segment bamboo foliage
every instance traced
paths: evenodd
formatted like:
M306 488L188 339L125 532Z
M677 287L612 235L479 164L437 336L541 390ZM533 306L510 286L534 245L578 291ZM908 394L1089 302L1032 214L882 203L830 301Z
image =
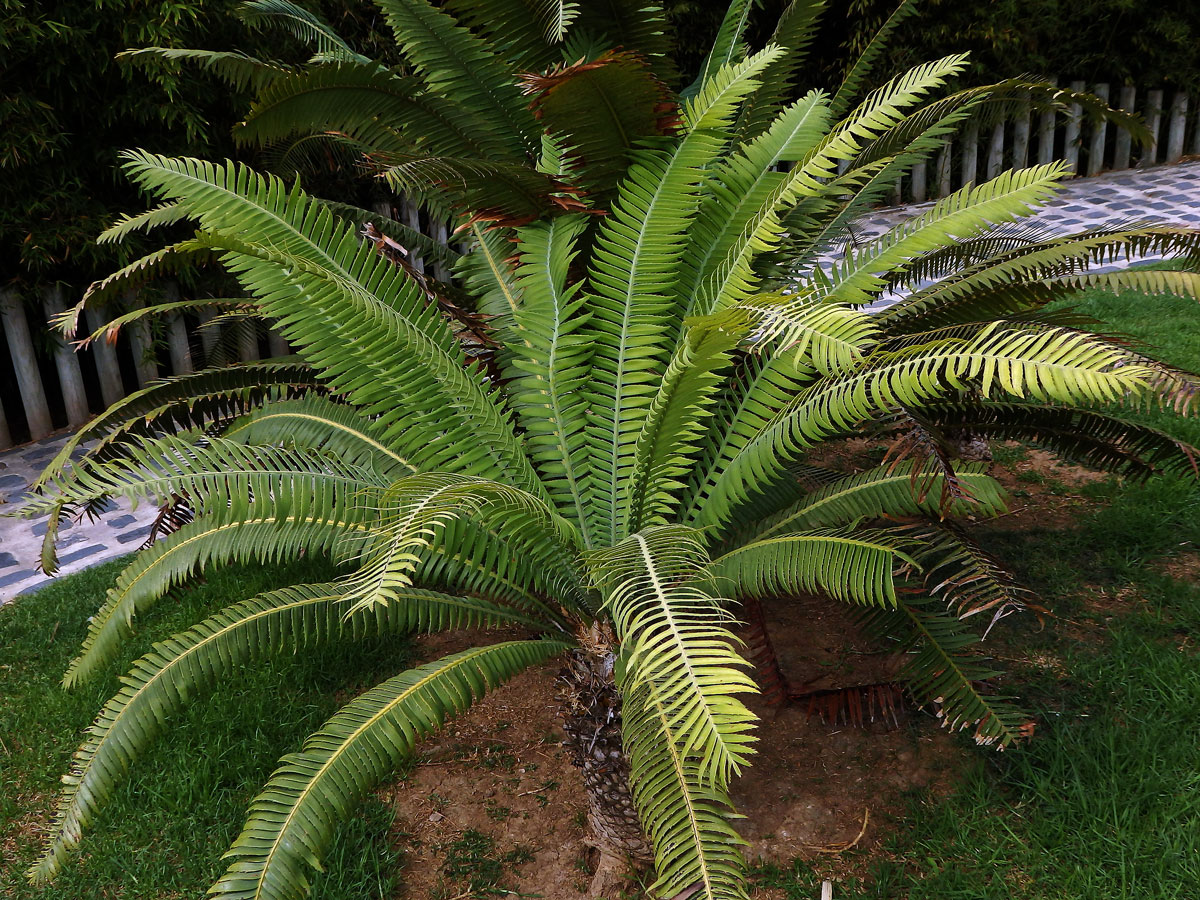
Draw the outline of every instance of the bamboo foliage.
M957 55L906 71L864 97L858 87L880 46L876 41L835 93L798 90L794 80L821 3L795 0L764 48L747 47L748 3L734 0L699 81L677 95L661 9L644 2L378 0L406 70L367 59L289 0L255 0L250 13L307 41L313 56L294 67L221 52L183 55L258 93L240 135L288 175L130 150L123 166L155 207L114 225L107 241L190 222L196 232L98 283L85 305L183 264L217 265L238 284L230 315L273 321L297 357L213 369L156 383L116 405L79 436L99 442L73 462L74 443L46 468L27 514L49 513L47 568L59 522L116 496L187 505L195 519L132 560L107 596L65 681L72 686L97 678L146 611L207 567L320 554L346 567L338 581L265 593L214 615L140 659L79 750L34 880L52 879L116 785L176 708L261 654L380 631L508 624L528 631L520 640L476 648L398 674L353 700L279 767L253 806L214 897L302 898L336 824L431 731L516 673L565 653L595 656L617 690L632 795L655 854L655 894L720 900L747 896L729 783L753 759L753 720L741 697L754 690L733 632L738 600L812 593L859 608L905 651L913 688L939 698L944 723L1002 747L1023 735L1019 716L976 684L994 673L974 657L975 623L1022 607L1022 593L951 519L999 515L1006 498L982 467L953 457L960 430L1031 440L1095 466L1136 475L1195 471L1194 449L1113 414L1110 405L1160 402L1186 415L1196 410L1200 381L1081 325L1047 304L1099 283L1196 295L1196 232L1139 223L1061 238L1018 224L1055 190L1061 166L1013 171L957 193L823 270L818 258L887 181L936 152L959 116L988 98L1008 102L1031 86L1015 82L943 96L966 62ZM437 199L467 246L438 252L395 223L309 193L296 176L310 140L382 179ZM826 468L812 458L829 442L865 434L897 442L883 462L858 471ZM1179 272L1112 276L1093 271L1109 256L1173 258ZM909 299L878 315L862 310L898 285L914 288ZM611 99L596 116L578 97Z

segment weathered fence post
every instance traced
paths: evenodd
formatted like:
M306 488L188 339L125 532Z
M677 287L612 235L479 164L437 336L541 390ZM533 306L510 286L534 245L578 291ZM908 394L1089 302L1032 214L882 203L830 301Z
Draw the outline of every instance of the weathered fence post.
M440 217L433 221L432 235L433 239L442 246L448 246L448 230L446 221ZM434 268L434 278L440 281L449 281L450 274L444 266L437 262Z
M1113 168L1117 170L1129 168L1132 144L1132 137L1129 131L1122 128L1117 131L1114 151ZM1119 103L1119 108L1130 113L1135 112L1137 92L1136 86L1126 85L1121 88Z
M927 164L924 160L914 166L911 172L911 192L913 201L917 202L921 202L925 201L927 194Z
M1163 101L1163 93L1162 89L1150 90L1147 95L1146 124L1152 138L1143 151L1143 155L1139 162L1139 167L1143 168L1154 165L1157 160L1159 136L1161 124Z
M961 182L963 186L976 182L978 158L978 141L979 127L977 121L972 121L968 126L964 135L961 162Z
M130 324L128 331L139 387L144 387L158 378L158 367L152 342L149 324L145 318L140 318ZM131 310L144 308L144 302L136 292L130 291L125 294L126 302Z
M110 407L123 397L125 393L114 343L103 337L90 344L96 366L101 394L105 408ZM82 328L76 337L89 335L97 326L102 316L94 309L86 312L81 320Z
M1028 154L1030 134L1030 111L1028 103L1024 103L1024 110L1016 115L1014 122L1013 144L1012 155L1012 168L1017 169L1025 168L1028 158Z
M1038 165L1046 165L1052 162L1054 158L1055 128L1056 111L1051 107L1043 111L1040 118L1039 126ZM1048 83L1052 85L1057 84L1057 79L1049 79Z
M1092 133L1088 153L1087 174L1090 176L1098 174L1103 168L1104 157L1107 135L1107 121L1101 119L1092 124ZM1106 82L1095 85L1093 92L1096 96L1107 103L1109 97L1110 87Z
M1169 121L1167 145L1165 162L1174 162L1183 157L1188 103L1188 95L1182 91L1177 91L1172 101Z
M72 428L77 427L88 420L90 413L79 360L74 350L55 329L47 326L54 345L54 359L68 424ZM43 307L47 323L66 308L64 290L59 284L43 289Z
M36 440L49 434L53 428L23 303L14 290L0 290L0 315L12 360L31 439Z
M0 450L10 448L13 444L10 428L9 428L2 398L0 398Z
M948 141L939 153L936 164L937 180L937 193L938 197L944 197L951 193L951 170L952 144Z
M1002 119L994 125L990 141L987 162L987 179L993 179L999 175L1003 166L1005 135L1005 123Z
M247 362L259 360L261 356L259 346L256 320L249 317L243 317L238 323L238 357L240 361Z
M198 332L204 356L204 366L212 366L213 351L219 338L219 325L210 324L215 317L214 311L210 308L204 308L198 312L199 327Z
M173 375L189 374L194 371L186 325L180 312L171 312L167 320L168 328L168 350ZM180 298L178 286L174 281L168 281L164 286L165 297L170 302L177 302Z
M291 352L289 345L285 338L272 328L268 332L268 347L271 358L276 358L288 356Z
M1064 159L1072 171L1078 175L1079 169L1079 161L1082 109L1078 103L1072 103L1069 108L1065 129L1064 152ZM1072 81L1069 88L1074 92L1083 92L1086 87L1086 83L1082 81Z
M404 198L401 203L403 222L406 226L416 231L420 231L420 211L418 206L408 198ZM425 273L424 259L411 251L409 261L418 272Z

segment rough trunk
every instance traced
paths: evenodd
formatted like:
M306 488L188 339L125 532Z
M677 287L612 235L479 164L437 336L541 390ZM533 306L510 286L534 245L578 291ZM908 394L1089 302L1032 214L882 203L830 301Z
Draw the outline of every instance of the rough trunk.
M653 859L652 847L642 831L629 786L629 764L624 752L621 729L621 700L613 680L612 633L604 626L596 625L582 636L582 649L572 652L560 679L563 725L573 763L582 770L588 800L591 841L601 854L590 892L593 897L615 897L631 864L645 864Z

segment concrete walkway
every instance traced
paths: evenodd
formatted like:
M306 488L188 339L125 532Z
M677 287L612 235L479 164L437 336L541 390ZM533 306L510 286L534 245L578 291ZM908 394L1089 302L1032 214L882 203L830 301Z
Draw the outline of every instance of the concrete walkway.
M1056 233L1069 233L1090 227L1132 220L1146 220L1200 228L1200 161L1142 170L1130 170L1066 182L1058 197L1031 219ZM145 504L134 511L121 502L94 523L85 522L64 528L59 544L63 575L128 553L144 542L157 510ZM0 518L0 604L43 585L50 579L36 570L46 520ZM0 513L21 505L28 484L56 452L67 436L60 435L0 453L0 501L6 500L14 506L0 505ZM880 210L858 220L853 227L853 241L866 241L927 208L929 203Z

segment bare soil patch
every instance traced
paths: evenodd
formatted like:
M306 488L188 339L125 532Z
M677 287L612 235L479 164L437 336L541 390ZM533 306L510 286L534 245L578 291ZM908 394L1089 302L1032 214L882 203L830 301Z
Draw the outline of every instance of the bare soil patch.
M396 808L395 838L407 856L399 898L445 900L486 895L471 890L471 876L456 865L466 843L487 844L487 859L500 863L497 889L558 900L584 898L594 860L585 841L585 798L580 777L561 745L555 683L558 667L553 663L518 677L421 745L417 766L379 795ZM862 729L824 722L795 706L777 710L758 706L760 743L754 765L736 782L734 794L750 860L789 865L795 857L824 859L833 873L846 874L863 862L842 863L837 853L845 847L877 847L904 808L904 793L919 788L946 793L971 759L970 751L943 731L925 712L901 712L898 724L875 720ZM892 677L896 661L875 652L855 634L851 620L838 607L815 600L770 606L764 611L787 678L816 690L851 686ZM483 640L503 640L509 635L459 633L425 639L420 655L431 659ZM773 900L774 891L758 895Z

